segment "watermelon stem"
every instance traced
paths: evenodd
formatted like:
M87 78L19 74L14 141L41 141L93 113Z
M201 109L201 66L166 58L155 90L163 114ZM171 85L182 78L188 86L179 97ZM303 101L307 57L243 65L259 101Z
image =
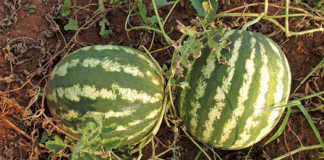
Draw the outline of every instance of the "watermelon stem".
M314 72L323 67L324 67L324 58L323 58L320 63L317 64L309 74L305 77L304 78L298 85L295 89L293 93L294 95L297 91L301 86L303 84L308 80L310 76L312 76Z
M182 130L185 134L196 147L206 156L208 160L212 160L212 159L205 151L196 141L192 138L186 130L185 127L181 127Z
M167 35L164 29L164 24L166 23L162 23L161 19L159 15L155 0L152 0L152 3L153 7L158 23L163 36L167 42L169 44L173 44L173 40ZM177 3L178 1L179 3L179 0L176 1L174 7ZM170 13L172 10L169 12Z
M309 146L302 146L296 149L286 153L280 156L273 159L274 160L280 160L288 157L299 152L303 151L316 149L321 148L321 145L313 145Z
M246 23L246 24L243 25L242 30L246 30L249 26L253 25L260 21L263 17L267 15L268 9L268 0L265 0L264 5L264 12L260 14L257 18L251 21Z
M313 29L302 31L297 32L289 31L289 17L309 17L313 20L317 20L319 21L324 20L324 17L319 17L321 16L314 15L305 10L304 9L291 6L289 6L289 0L286 0L285 10L285 14L284 15L272 16L267 16L265 13L261 18L271 22L285 33L287 37L301 35L308 34L316 32L324 32L324 28L320 27ZM258 17L261 15L258 13L231 13L231 12L248 7L262 5L266 5L265 2L263 3L253 3L242 6L241 6L216 14L213 19L216 19L224 17ZM274 20L278 18L285 18L285 26L281 25L277 20ZM300 12L304 12L301 14L289 14L289 9L292 9ZM268 5L277 8L282 8L284 7L274 4L268 3Z

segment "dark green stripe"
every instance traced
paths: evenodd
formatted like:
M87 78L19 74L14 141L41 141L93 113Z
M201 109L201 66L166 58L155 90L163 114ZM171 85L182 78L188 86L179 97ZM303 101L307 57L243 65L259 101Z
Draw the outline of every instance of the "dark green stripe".
M241 46L239 50L239 56L237 61L235 65L235 71L232 80L231 84L230 89L226 97L230 97L228 99L232 100L231 101L227 103L226 111L225 109L223 113L227 116L223 118L226 119L223 127L225 127L226 122L230 121L230 120L233 116L233 111L240 106L238 106L239 91L242 86L243 86L244 80L244 75L248 72L245 68L246 63L251 54L251 51L250 36L247 32L243 32L238 36L242 38L242 41ZM231 145L235 142L238 137L238 128L241 125L237 124L231 133L228 140L223 143L225 145ZM222 131L219 133L224 133L224 129L226 128L222 128ZM217 137L219 141L221 139L221 134L220 135L219 137ZM244 115L244 110L243 113Z
M55 76L51 83L51 87L55 88L59 86L60 87L64 87L71 86L77 83L82 84L80 85L87 84L92 84L96 86L96 88L109 88L112 83L117 83L123 86L129 86L126 88L130 88L138 90L143 90L148 91L148 88L151 88L149 94L151 94L161 90L162 83L161 80L160 75L154 74L156 72L155 69L150 68L150 66L141 64L141 60L132 56L128 59L123 58L123 60L118 60L121 58L111 56L103 55L98 54L98 56L90 58L102 59L108 56L112 61L117 62L124 65L128 64L133 66L137 66L140 71L144 73L144 77L135 77L122 71L120 72L107 72L99 65L95 67L84 67L79 64L75 67L68 69L68 76ZM161 86L156 86L158 85L153 84L151 79L146 76L145 73L147 71L151 71L153 76L158 80L160 80ZM86 57L80 56L79 58L81 63L85 59L91 57ZM72 55L87 55L81 53ZM135 59L138 62L133 63ZM72 57L66 57L69 58L74 58Z
M190 113L192 109L195 106L191 106L190 102L194 101L195 99L195 92L196 88L199 84L199 82L198 81L201 76L201 70L206 64L206 60L208 56L208 53L206 48L205 47L202 51L201 57L198 58L195 62L192 67L192 70L188 79L188 81L190 88L183 90L185 93L183 100L181 103L183 107L187 107L183 110L184 113L182 119L186 125L186 126L190 126L190 121L192 117L191 118ZM187 128L190 130L191 128L192 127Z
M206 129L206 128L205 124L208 119L209 121L208 114L212 109L215 105L216 101L215 102L214 98L217 93L217 89L216 91L217 86L222 86L223 80L224 77L225 79L228 75L228 71L227 73L226 71L229 66L224 64L219 64L216 59L215 64L215 68L211 75L210 79L206 80L207 84L206 92L204 96L198 100L202 107L197 111L198 117L198 122L197 135L202 135L204 130ZM221 126L217 124L222 124L223 119L224 121L223 114L219 121L218 120L214 121L215 131L221 129ZM228 37L228 40L235 40L241 34L236 31L236 32ZM231 51L230 53L226 52L228 53L223 53L227 60L229 60L232 56ZM229 47L229 48L233 48L235 42L232 42ZM227 51L225 48L223 51ZM224 109L227 108L226 106ZM227 97L226 94L225 97Z

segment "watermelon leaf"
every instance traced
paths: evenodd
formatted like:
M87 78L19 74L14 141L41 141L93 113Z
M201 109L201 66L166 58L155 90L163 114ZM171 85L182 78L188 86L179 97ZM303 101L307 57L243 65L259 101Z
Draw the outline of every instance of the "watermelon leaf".
M42 135L40 142L41 143L45 143L49 138L48 134L46 133L48 132L44 132Z
M66 145L67 146L59 136L55 135L54 138L54 140L47 141L46 144L46 148L50 150L53 150L54 154L56 154L61 151L65 149Z
M75 30L75 31L79 29L78 22L72 18L67 19L69 20L67 25L64 26L64 30L68 31L69 30Z
M217 0L191 0L191 3L193 7L194 7L198 14L198 16L202 17L206 17L208 21L211 21L216 14L218 7L218 5Z
M70 7L71 9L72 4L71 0L64 0L64 3L60 10L60 12L61 16L66 17L71 13Z
M103 147L108 150L115 148L120 144L120 139L115 137L116 138L106 139L102 138L101 135L103 133L108 134L112 132L116 129L117 124L113 124L104 127L104 122L105 118L101 115L101 116L92 117L94 121L89 121L87 122L85 127L81 129L82 136L78 142L74 147L72 153L72 159L77 159L83 157L81 158L88 156L94 157L98 157L97 154L102 148ZM84 116L86 117L82 117L83 120L87 120L88 116Z
M173 3L172 1L170 2L169 2L166 0L155 0L156 4L156 5L158 9L164 7Z
M203 17L207 16L206 15L206 13L203 7L202 2L204 0L190 0L192 5L198 14L198 16Z
M324 1L324 0L312 0L312 1L315 5L317 7L321 7L321 6Z
M141 1L143 0L139 0L138 3L139 14L142 19L144 22L145 23L147 23L149 21L147 17L147 10L145 4Z

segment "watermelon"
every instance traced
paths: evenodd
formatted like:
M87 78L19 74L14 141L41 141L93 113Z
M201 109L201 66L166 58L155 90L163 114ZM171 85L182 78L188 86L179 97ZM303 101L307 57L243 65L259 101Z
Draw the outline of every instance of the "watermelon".
M177 91L177 106L179 111L179 115L187 129L196 139L205 144L218 148L228 150L236 150L246 148L260 141L275 127L284 111L284 107L274 107L285 105L288 100L291 84L291 72L286 58L283 52L275 42L263 35L258 33L240 30L232 30L227 32L218 40L223 41L227 41L228 47L224 48L221 53L226 62L218 60L216 54L209 54L211 51L207 46L201 50L201 56L195 60L190 70L185 73L181 83L183 87Z
M135 144L143 140L143 138L155 134L160 125L164 110L162 103L164 91L164 81L161 70L157 62L149 55L128 47L108 45L96 45L82 48L77 50L61 60L55 67L50 75L46 90L46 95L50 111L54 118L60 121L59 126L67 132L77 137L82 137L81 129L86 126L87 122L95 121L95 117L100 116L104 117L103 124L107 126L115 125L115 131L103 132L101 136L105 139L119 139L121 143L117 146L122 146Z

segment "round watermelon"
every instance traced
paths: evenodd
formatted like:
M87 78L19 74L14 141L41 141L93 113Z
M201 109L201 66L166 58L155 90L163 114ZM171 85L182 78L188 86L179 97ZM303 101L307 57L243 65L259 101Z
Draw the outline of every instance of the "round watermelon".
M201 57L195 60L190 70L187 71L183 79L184 87L177 92L177 103L180 116L191 135L203 143L219 148L229 150L234 150L246 148L258 142L263 138L275 127L284 111L284 107L274 107L284 105L287 103L290 91L291 81L291 75L289 66L286 58L283 52L277 44L265 36L261 34L253 32L238 30L231 30L224 34L220 40L225 40L229 45L221 51L225 61L219 61L216 54L210 54L211 50L207 47L202 50Z
M108 45L97 45L82 48L70 54L58 63L51 74L47 85L46 94L50 111L53 116L58 119L63 130L77 137L81 136L80 130L90 121L95 122L95 117L102 116L104 127L113 125L114 123L116 127L114 131L105 132L103 131L101 136L105 139L114 139L118 138L120 142L119 146L130 145L140 142L145 137L156 133L161 121L163 114L162 102L164 91L164 80L158 63L150 56L137 50L128 47Z

